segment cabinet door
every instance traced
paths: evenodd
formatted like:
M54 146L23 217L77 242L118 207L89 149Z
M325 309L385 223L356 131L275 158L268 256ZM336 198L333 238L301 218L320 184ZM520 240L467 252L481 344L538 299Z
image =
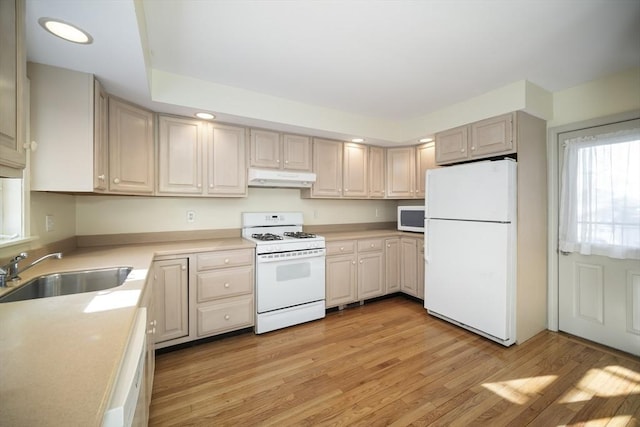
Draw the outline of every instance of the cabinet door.
M416 150L416 159L417 163L416 168L417 173L416 192L416 197L424 199L426 195L425 188L426 190L426 171L429 169L433 169L437 167L435 160L435 143L432 142L418 146Z
M366 145L351 143L344 143L343 148L343 196L361 198L367 197L368 188L367 181L368 149Z
M243 197L247 195L247 174L246 169L245 132L243 128L218 125L211 125L208 140L207 160L208 166L208 183L207 190L209 195L232 197Z
M312 197L328 197L339 198L342 194L342 165L343 159L342 142L319 139L313 139L313 170L316 174L316 182L312 185L311 194Z
M403 147L399 148L393 148L387 149L387 171L386 176L387 182L386 189L388 198L413 198L415 191L415 151L414 147Z
M281 162L281 151L280 134L276 132L252 129L250 132L250 166L253 167L278 169L282 167Z
M154 276L153 292L156 317L156 343L189 335L188 314L188 282L187 259L172 260L157 261L153 262Z
M110 97L109 107L109 191L118 193L141 194L152 194L154 190L154 162L153 113L128 103Z
M385 292L385 281L384 256L382 251L378 252L367 253L358 255L358 299L362 300L383 295Z
M202 194L202 164L203 160L202 151L206 135L206 125L201 121L165 116L160 116L159 120L158 157L158 193L193 194Z
M417 297L424 300L425 296L425 271L424 248L424 239L418 239L417 245L418 245L417 270Z
M310 138L306 136L283 134L283 151L284 169L300 171L311 171L311 145Z
M369 189L368 196L371 198L385 198L385 149L381 147L370 146L369 151L368 177Z
M94 128L94 190L103 192L108 190L108 159L109 154L108 147L108 96L98 81L94 78L94 118L93 122Z
M346 255L344 256L332 256L326 258L326 307L328 308L357 301L356 262L355 255Z
M26 159L22 144L25 134L23 90L25 78L25 67L26 63L24 41L25 2L21 0L2 0L0 4L0 83L0 164L20 170L24 168ZM15 171L16 176L21 175L20 171Z
M386 293L392 293L400 291L400 272L399 268L400 258L400 239L398 238L385 239L385 261Z
M400 257L401 261L401 289L403 293L418 297L418 268L417 264L418 252L418 240L413 238L406 238L402 237L400 242L401 246L401 253Z
M506 153L515 152L515 146L513 138L513 113L495 117L477 122L471 125L471 146L470 148L472 157L484 157Z
M444 164L467 159L469 157L467 148L469 137L469 126L463 126L452 129L436 134L435 147L435 156L437 164Z
M150 405L152 394L152 390L155 367L155 339L157 320L156 322L155 303L153 292L153 286L154 280L147 280L141 300L141 307L145 307L147 311L147 341L146 345L147 347L145 359L145 402L148 407Z

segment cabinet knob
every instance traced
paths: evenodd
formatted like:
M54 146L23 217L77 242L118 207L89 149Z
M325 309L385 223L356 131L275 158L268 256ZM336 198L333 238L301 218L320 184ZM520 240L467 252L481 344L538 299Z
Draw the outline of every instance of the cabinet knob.
M119 184L120 183L120 179L118 178L114 178L113 181L115 184Z
M100 175L99 174L97 178L101 181L104 181L105 179L105 175L103 174Z
M275 161L278 163L280 163L280 160L278 159Z
M197 188L201 188L202 186L202 184L198 183L197 186Z
M228 264L229 263L229 259L227 257L224 261L225 264Z
M352 261L352 264L354 265L357 263L354 261Z
M360 260L359 263L362 264L363 264L363 260Z
M376 247L375 246L375 244L371 243L370 246L372 248Z
M390 248L390 244L387 244L387 247Z
M340 247L340 251L344 251L344 247Z
M343 190L346 192L350 191L346 188Z
M213 188L215 186L213 184L209 184L209 188Z
M230 317L228 314L224 316L225 321L226 320L229 320L230 318Z
M181 268L182 271L184 271L188 268L187 267L183 265Z
M466 152L465 151L465 149L463 148L459 151L462 153Z
M475 145L474 147L473 145L471 148L472 151L475 151L476 149Z
M230 286L230 284L229 283L225 283L224 286L225 288L229 288Z

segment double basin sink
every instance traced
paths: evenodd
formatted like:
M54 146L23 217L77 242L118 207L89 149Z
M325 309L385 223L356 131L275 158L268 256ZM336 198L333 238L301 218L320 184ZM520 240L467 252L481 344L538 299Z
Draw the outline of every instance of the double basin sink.
M56 273L45 275L32 279L23 285L8 293L0 297L0 303L11 302L56 296L88 292L105 290L122 285L131 271L133 267L114 267L110 268L89 270L74 272Z

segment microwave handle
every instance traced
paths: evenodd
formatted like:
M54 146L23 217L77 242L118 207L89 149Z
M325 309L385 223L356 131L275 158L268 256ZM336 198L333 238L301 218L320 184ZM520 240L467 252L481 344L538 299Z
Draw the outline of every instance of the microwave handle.
M426 264L429 264L430 258L429 254L428 235L428 229L429 219L425 219L424 224L424 260Z

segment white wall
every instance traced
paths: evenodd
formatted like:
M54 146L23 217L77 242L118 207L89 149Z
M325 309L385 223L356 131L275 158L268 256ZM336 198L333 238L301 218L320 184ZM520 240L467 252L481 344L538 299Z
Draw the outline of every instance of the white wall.
M40 192L31 192L31 234L39 237L39 246L41 246L64 239L75 236L76 220L76 215L75 196L72 195ZM48 214L53 216L54 227L52 231L46 231L45 219Z
M310 225L395 221L397 201L373 200L334 200L300 199L300 190L290 189L250 188L248 198L231 199L227 198L185 198L106 196L77 196L76 201L76 235L89 235L210 229L225 229L242 227L240 213L246 211L300 211L304 213L304 223ZM187 223L186 214L189 209L195 211L195 223Z

